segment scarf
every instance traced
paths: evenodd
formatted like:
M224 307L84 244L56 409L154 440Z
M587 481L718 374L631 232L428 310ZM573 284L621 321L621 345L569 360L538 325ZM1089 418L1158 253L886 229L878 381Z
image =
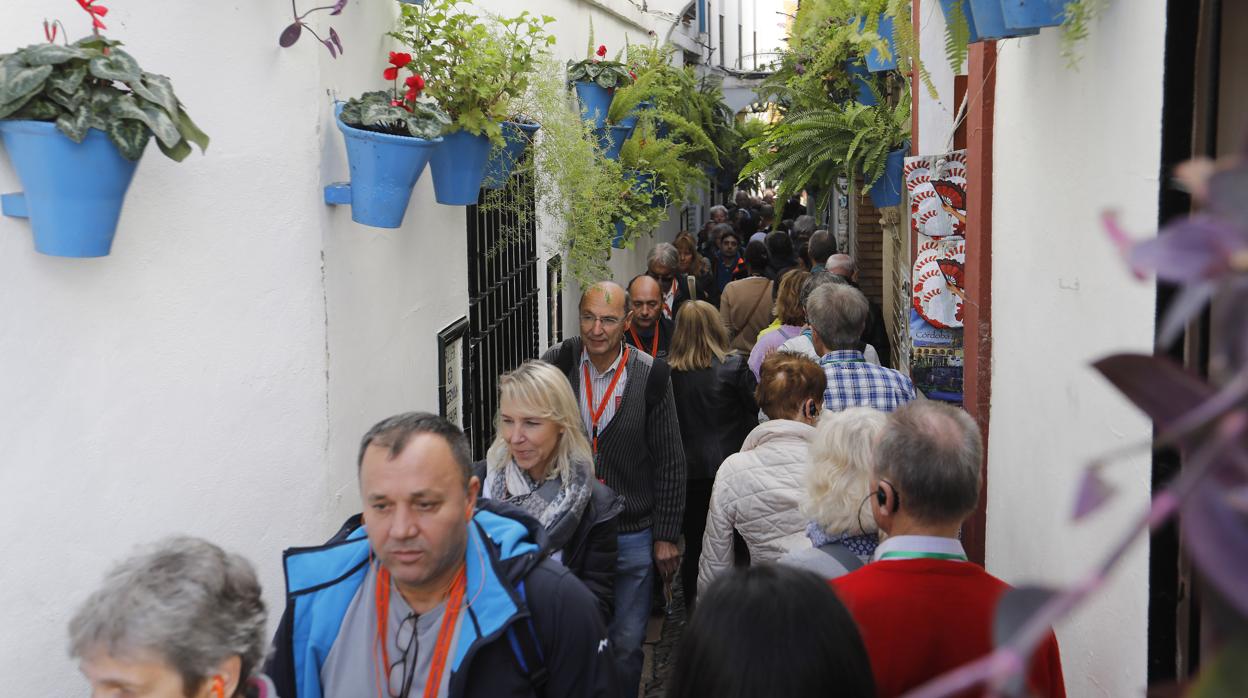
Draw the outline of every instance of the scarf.
M517 506L535 518L546 530L551 541L551 550L561 550L569 541L580 522L589 501L592 490L589 463L572 462L567 483L558 477L550 477L539 483L535 482L524 469L520 468L513 459L508 459L504 467L491 478L490 497Z
M811 541L814 547L819 548L829 544L840 544L865 561L870 560L879 542L878 535L874 533L867 533L856 535L845 533L829 536L816 522L810 522L807 527L806 534Z

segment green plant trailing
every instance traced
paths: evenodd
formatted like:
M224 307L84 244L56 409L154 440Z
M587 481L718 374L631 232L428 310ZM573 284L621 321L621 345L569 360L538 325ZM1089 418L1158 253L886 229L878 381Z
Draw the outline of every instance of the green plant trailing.
M120 48L121 42L93 34L66 46L51 43L31 45L0 57L0 119L20 119L55 122L60 133L80 144L92 127L104 132L126 159L133 160L140 158L149 140L155 136L161 151L170 159L181 161L190 153L192 142L203 151L209 144L209 137L195 125L176 96L169 77L144 71L130 54Z
M503 143L500 123L517 113L511 102L525 95L537 64L556 40L546 29L554 18L525 11L514 17L503 17L466 11L456 0L428 0L422 5L403 4L398 28L389 35L412 48L412 61L405 67L423 77L427 85L425 92L452 119L447 132L463 130L475 135L487 134L496 146Z
M888 153L902 146L908 136L910 121L910 97L904 92L895 107L882 100L877 105L867 106L852 102L823 109L789 113L782 122L772 127L766 134L747 143L754 157L742 173L742 178L761 174L781 182L776 199L781 199L809 188L821 191L821 207L836 186L837 177L843 177L849 182L851 196L858 173L869 190L884 174Z
M1061 55L1066 59L1068 67L1077 68L1081 58L1078 52L1078 44L1088 37L1091 23L1099 17L1106 7L1108 0L1070 0L1065 6L1065 16L1061 28Z
M369 91L357 98L351 98L344 104L340 117L344 124L365 130L394 135L408 136L430 140L437 138L450 123L449 117L434 104L418 101L406 102L411 106L396 105L392 93L385 91Z

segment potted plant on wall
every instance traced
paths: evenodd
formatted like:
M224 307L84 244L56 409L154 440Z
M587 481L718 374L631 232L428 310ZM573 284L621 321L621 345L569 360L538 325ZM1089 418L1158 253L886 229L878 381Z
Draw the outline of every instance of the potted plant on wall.
M602 129L606 124L609 108L616 89L633 83L634 75L627 65L619 61L619 55L613 60L606 60L607 48L605 44L594 47L592 22L591 20L589 45L586 58L580 61L569 61L567 68L567 80L573 87L581 107L582 117L591 121L595 129Z
M210 139L194 124L175 94L169 77L143 71L135 59L115 40L99 35L106 9L89 0L82 5L91 15L96 33L70 44L56 45L56 25L45 25L49 43L34 45L0 56L0 134L24 191L3 196L4 215L31 219L35 250L46 255L70 257L97 257L109 254L126 192L140 159L153 135L162 153L177 162L190 154L192 142L204 150Z
M396 228L401 225L414 187L440 140L439 135L450 122L449 117L432 102L418 100L426 84L420 75L407 76L401 96L398 89L399 70L412 61L409 54L392 52L382 75L393 83L390 91L371 91L336 106L336 120L345 142L351 176L350 184L334 184L325 188L325 201L331 204L350 204L355 222L375 227Z
M504 124L512 115L512 101L526 93L535 63L555 42L545 29L554 18L523 12L512 19L476 14L460 9L456 0L429 0L423 6L403 5L399 28L390 34L415 50L408 69L428 80L427 94L452 119L431 159L436 199L447 206L476 204L492 151L515 152L524 148L526 130L533 131L534 123L514 122L504 130ZM509 136L513 150L508 151Z

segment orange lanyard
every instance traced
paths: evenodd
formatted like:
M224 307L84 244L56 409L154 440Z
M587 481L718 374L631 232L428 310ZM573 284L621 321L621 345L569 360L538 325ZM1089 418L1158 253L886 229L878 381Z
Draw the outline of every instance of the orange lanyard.
M453 581L447 600L423 694L425 698L437 698L440 685L466 588L466 576L465 567L461 566ZM390 664L386 637L388 621L391 584L391 575L383 565L377 574L375 596L378 632L376 640L380 647L382 667L374 666L379 697L383 697L388 694ZM387 691L382 693L383 675ZM416 632L414 625L412 631Z
M591 414L592 430L592 440L593 454L597 454L598 425L607 403L611 398L618 382L626 367L629 353L629 349L626 345L615 373L597 409L594 408L593 393L588 364L583 364L584 385L588 408Z
M656 358L659 341L659 337L661 322L657 319L651 348L649 355ZM633 327L629 327L629 332L636 346L644 351L641 340Z

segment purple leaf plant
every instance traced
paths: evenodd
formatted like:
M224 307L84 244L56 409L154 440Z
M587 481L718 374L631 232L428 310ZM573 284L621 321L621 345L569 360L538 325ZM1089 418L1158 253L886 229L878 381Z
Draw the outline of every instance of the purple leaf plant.
M293 22L282 31L279 37L279 47L288 48L298 41L305 29L319 42L324 45L334 59L344 52L339 36L334 28L330 27L328 31L328 38L323 38L304 20L313 12L328 10L331 16L339 15L348 4L349 0L337 0L331 5L313 7L300 15L295 0L291 0Z
M1191 193L1198 211L1163 225L1156 237L1136 241L1110 213L1104 217L1105 230L1133 273L1142 280L1152 276L1180 287L1159 325L1158 344L1168 346L1199 313L1210 307L1209 380L1192 373L1165 357L1122 353L1099 360L1093 367L1155 422L1159 445L1178 447L1186 458L1182 470L1158 492L1100 563L1065 589L1021 588L1003 596L997 610L995 652L938 677L906 694L906 698L942 698L981 686L989 696L1026 695L1024 678L1031 655L1054 625L1104 586L1109 575L1139 538L1178 517L1181 522L1181 539L1212 595L1234 618L1222 622L1226 637L1214 638L1215 650L1246 656L1242 638L1248 636L1248 361L1248 183L1248 150L1219 160L1199 159L1182 164L1175 173L1177 183ZM1076 496L1073 520L1082 520L1113 499L1115 492L1101 477L1104 459L1089 465ZM1244 676L1215 669L1226 664L1222 655L1213 654L1192 695L1244 695Z

